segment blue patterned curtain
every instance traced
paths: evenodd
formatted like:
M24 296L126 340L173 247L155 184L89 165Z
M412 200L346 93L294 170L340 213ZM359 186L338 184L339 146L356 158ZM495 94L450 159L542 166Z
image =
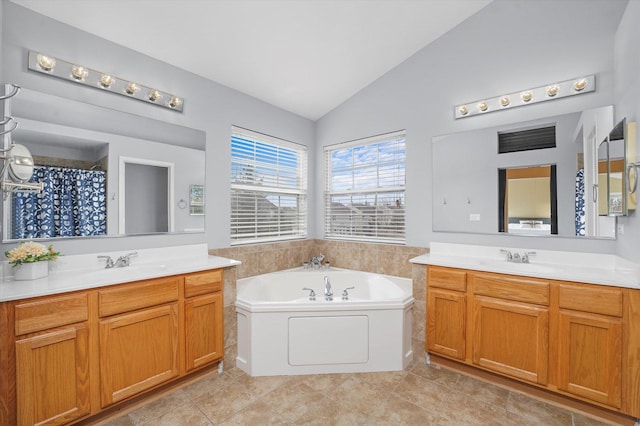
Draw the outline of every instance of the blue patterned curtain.
M42 181L44 185L43 191L39 193L17 192L12 194L12 238L16 239L100 235L106 234L106 172L98 171L45 166L36 168L30 182Z
M575 231L577 236L585 236L586 232L585 207L585 194L584 173L584 169L579 169L576 175L575 198Z

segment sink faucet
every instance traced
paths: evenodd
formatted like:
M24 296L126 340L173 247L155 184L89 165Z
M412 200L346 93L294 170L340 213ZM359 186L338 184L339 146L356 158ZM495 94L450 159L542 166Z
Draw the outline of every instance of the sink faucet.
M526 252L523 254L521 259L522 263L529 263L530 259L531 256L535 256L536 254L536 252L532 251L530 252Z
M509 250L501 249L500 248L500 253L502 253L506 254L506 260L509 261L513 261L513 255Z
M329 278L330 277L326 276L324 278L325 288L324 290L325 300L329 301L333 300L333 293Z
M131 257L136 256L138 252L132 252L125 255L121 256L115 261L110 256L104 255L99 255L97 259L102 259L106 260L105 269L109 269L117 267L123 267L130 266L131 262Z
M125 255L119 257L115 262L114 267L123 267L130 266L131 262L131 257L137 256L137 252L132 252Z

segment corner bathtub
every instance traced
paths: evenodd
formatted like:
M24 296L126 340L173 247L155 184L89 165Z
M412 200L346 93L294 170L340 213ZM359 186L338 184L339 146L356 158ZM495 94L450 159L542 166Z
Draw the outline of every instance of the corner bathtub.
M390 371L403 369L412 361L411 334L413 300L411 279L334 268L322 270L296 268L238 280L236 303L238 342L237 367L253 376ZM326 301L324 295L324 276L328 276L334 292L333 301ZM309 291L302 291L303 287L312 288L316 294L316 301L309 300ZM342 293L346 287L356 287L349 291L349 300L342 300Z

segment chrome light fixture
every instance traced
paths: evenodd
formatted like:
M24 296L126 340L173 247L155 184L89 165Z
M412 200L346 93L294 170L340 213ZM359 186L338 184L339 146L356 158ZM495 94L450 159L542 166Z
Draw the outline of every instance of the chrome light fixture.
M573 79L506 94L491 98L478 101L468 102L454 107L454 116L456 119L463 118L499 110L503 110L525 105L587 93L595 91L595 75L590 75L585 77L581 77Z
M128 80L113 76L109 73L99 71L37 52L29 51L28 60L28 70L38 72L86 86L125 96L173 110L183 112L184 99L163 91ZM169 100L164 102L158 102L163 99Z

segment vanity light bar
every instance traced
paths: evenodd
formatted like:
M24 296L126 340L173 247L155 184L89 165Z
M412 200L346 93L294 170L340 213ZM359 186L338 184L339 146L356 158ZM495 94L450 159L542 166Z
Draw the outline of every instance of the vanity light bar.
M456 119L522 106L581 94L595 91L595 75L589 75L589 76L577 78L534 88L511 93L500 96L459 105L454 108L454 114Z
M28 69L76 83L128 97L177 111L182 112L184 100L174 95L146 86L123 79L104 72L99 71L33 51L29 51Z

